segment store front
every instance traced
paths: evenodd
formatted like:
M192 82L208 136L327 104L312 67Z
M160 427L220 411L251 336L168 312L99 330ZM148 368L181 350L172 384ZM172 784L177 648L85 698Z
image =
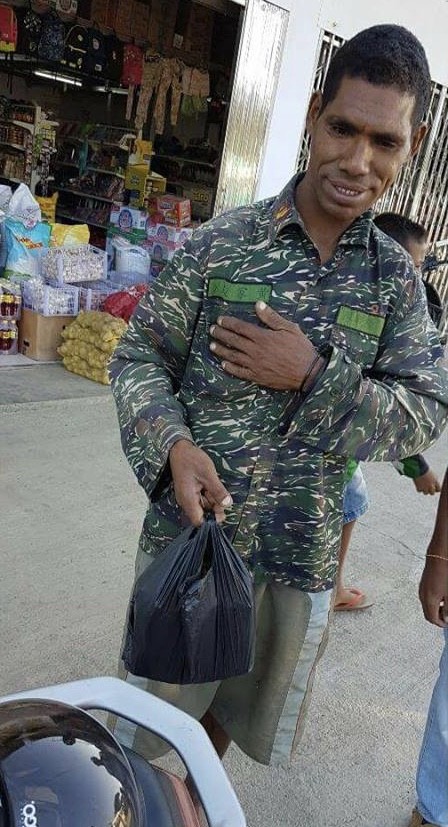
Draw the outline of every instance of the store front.
M43 361L65 355L60 349L62 331L81 310L118 309L109 296L133 288L121 317L125 321L136 298L133 286L152 282L197 226L219 212L257 197L289 22L289 8L261 0L37 0L33 3L0 3L0 218L4 218L1 251L5 316L0 316L0 351L4 357L18 351ZM87 375L107 381L105 354L94 353ZM88 357L82 345L63 362L74 369ZM33 196L39 201L40 217L34 216ZM23 302L22 318L17 311L19 291Z
M14 185L23 180L36 194L57 194L58 221L86 221L98 245L108 225L111 203L127 202L125 175L134 136L150 143L150 170L166 179L166 191L190 199L193 220L203 221L224 209L254 198L272 109L289 15L287 10L263 0L170 0L133 0L74 0L64 3L58 1L55 9L65 7L64 14L47 6L11 6L17 19L18 35L14 53L0 52L0 88L3 123L0 148L0 182Z

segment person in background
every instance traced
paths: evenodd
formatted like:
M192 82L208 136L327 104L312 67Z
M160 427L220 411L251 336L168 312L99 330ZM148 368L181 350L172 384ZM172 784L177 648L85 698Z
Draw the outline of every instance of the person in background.
M363 610L373 605L373 601L359 588L345 586L344 568L354 528L358 519L366 513L369 507L368 491L361 468L356 461L350 461L347 466L343 510L343 524L334 610L340 611ZM400 244L409 254L417 270L421 271L427 250L427 231L422 225L396 213L388 212L375 217L374 222L377 227ZM426 495L433 495L440 492L440 482L422 455L419 454L394 463L399 473L412 479L417 491Z
M424 48L414 35L398 25L383 25L364 30L345 43L332 58L323 91L312 94L307 120L311 141L307 171L294 175L278 196L228 211L201 226L171 260L141 300L111 361L110 372L124 451L149 500L136 561L137 577L187 524L199 526L210 509L253 574L257 612L257 642L254 668L249 674L212 683L189 685L166 684L121 671L128 681L167 700L201 721L221 758L232 740L252 759L265 765L288 763L301 738L317 660L325 647L331 615L341 533L344 475L347 459L389 461L421 450L438 439L448 417L448 376L439 339L427 313L422 283L404 249L374 226L370 210L422 144L431 80ZM169 746L151 741L131 723L120 729L120 741L150 759L163 754Z
M419 594L425 618L431 623L444 630L444 647L440 663L440 673L432 694L417 772L417 806L413 813L410 827L448 827L448 468L442 488L434 531L427 550L425 566L420 583Z

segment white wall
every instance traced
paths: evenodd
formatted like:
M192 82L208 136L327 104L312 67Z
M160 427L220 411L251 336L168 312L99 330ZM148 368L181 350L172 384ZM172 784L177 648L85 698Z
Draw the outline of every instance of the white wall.
M321 26L347 39L363 28L380 23L394 23L403 25L409 29L421 40L427 53L433 80L448 86L448 4L446 0L373 0L323 0L320 19ZM297 0L298 5L303 0Z
M275 4L290 9L290 20L275 104L273 109L263 164L257 186L257 198L263 198L279 192L295 170L300 140L313 79L321 32L325 28L345 38L353 36L356 32L375 24L386 22L401 24L413 31L422 42L427 53L433 80L448 86L448 0L359 0L270 0Z
M290 19L275 103L272 115L263 164L258 181L256 194L257 198L264 198L279 192L292 175L296 164L299 142L311 89L320 34L319 22L320 10L322 0L292 0L288 3L274 0L274 4L290 7Z

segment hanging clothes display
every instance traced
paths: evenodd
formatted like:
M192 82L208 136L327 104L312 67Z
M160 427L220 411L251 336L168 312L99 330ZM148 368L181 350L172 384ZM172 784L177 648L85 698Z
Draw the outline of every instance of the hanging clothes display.
M143 53L142 49L134 44L126 44L124 48L123 57L123 71L121 80L122 84L128 86L128 91L126 111L126 118L128 121L131 119L134 100L135 89L142 83L143 67Z
M181 111L184 116L189 117L197 117L208 110L207 101L210 95L210 80L208 71L203 70L185 65L182 77L182 89L183 95Z
M179 111L182 92L182 81L184 68L184 64L176 58L163 60L160 79L154 112L155 134L163 134L165 123L166 101L168 92L171 87L171 97L170 122L172 126L176 126Z
M152 96L156 94L160 83L163 62L159 54L149 47L146 52L144 58L142 79L135 121L135 129L140 132L147 119L148 111Z
M194 96L206 98L210 96L210 79L208 71L189 66L184 66L182 77L182 90L185 95L190 96Z

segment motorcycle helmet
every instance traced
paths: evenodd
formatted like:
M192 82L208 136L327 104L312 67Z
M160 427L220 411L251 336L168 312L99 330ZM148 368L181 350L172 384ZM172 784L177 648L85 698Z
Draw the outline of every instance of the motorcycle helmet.
M144 827L144 807L132 769L121 747L108 730L91 715L79 709L59 702L35 700L21 700L0 704L0 827Z

